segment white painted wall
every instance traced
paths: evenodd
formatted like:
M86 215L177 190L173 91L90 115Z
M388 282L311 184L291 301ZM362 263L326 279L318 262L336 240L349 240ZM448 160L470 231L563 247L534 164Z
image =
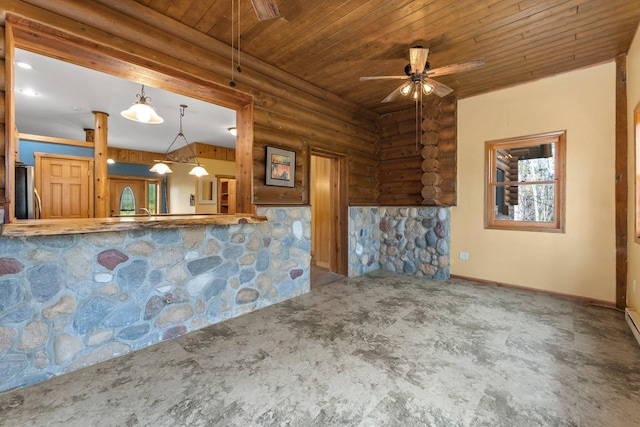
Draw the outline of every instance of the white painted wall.
M615 209L614 202L615 176L615 63L612 62L458 101L458 206L451 208L451 274L522 286L609 302L615 302ZM554 131L567 130L566 233L550 233L484 229L484 141ZM469 252L469 261L459 260L459 251Z

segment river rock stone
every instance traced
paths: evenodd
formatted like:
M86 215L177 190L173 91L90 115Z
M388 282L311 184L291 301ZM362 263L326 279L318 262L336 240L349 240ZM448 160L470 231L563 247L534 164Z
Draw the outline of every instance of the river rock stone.
M27 258L30 261L35 262L52 261L58 259L58 252L54 251L46 250L38 248L30 252Z
M111 329L106 330L101 330L93 332L90 334L87 340L87 345L92 347L103 343L112 339L114 335L114 331Z
M245 269L240 272L239 279L240 284L248 283L249 282L254 278L256 273L253 269Z
M35 320L28 323L25 327L23 331L22 337L18 346L18 349L23 350L32 350L43 346L48 341L48 328L46 322Z
M182 325L178 326L175 326L170 328L163 332L162 336L162 340L172 340L177 338L182 335L184 335L187 331L187 330L186 326Z
M91 250L88 246L85 245L81 246L77 246L68 250L62 255L70 275L74 278L77 279L89 277L93 270L93 266Z
M3 312L16 305L22 302L24 298L24 292L23 287L20 281L13 279L9 279L0 281L0 312Z
M446 230L445 224L443 222L439 221L434 228L434 231L437 237L441 238L445 238L447 233Z
M33 308L29 305L23 305L23 306L11 312L4 316L0 317L0 324L19 323L31 318L33 314Z
M0 359L0 384L4 384L19 376L24 370L28 367L29 363L26 355L20 354L11 354Z
M82 344L81 340L76 337L72 336L68 334L63 334L55 338L54 342L54 346L55 360L56 364L62 364L72 359L80 352L82 348Z
M17 330L15 328L3 326L0 326L0 355L10 349L17 334Z
M187 264L187 268L191 274L191 275L196 276L215 268L222 264L222 258L216 255L191 261Z
M144 282L148 269L148 262L145 260L135 260L130 264L120 268L117 274L117 279L121 289L127 292L133 291L140 287Z
M42 316L48 319L52 319L64 315L69 315L74 313L77 307L77 302L75 298L71 296L67 295L63 295L59 300L52 305L42 310Z
M203 290L203 297L206 302L213 298L219 296L226 287L227 283L225 279L215 279Z
M84 304L80 305L76 313L73 325L76 332L83 334L87 333L94 329L98 324L112 312L116 309L116 303L101 297L95 297L90 299Z
M200 246L204 242L205 236L205 227L192 227L183 229L182 236L183 244L185 249L194 249Z
M151 319L163 309L166 304L166 300L164 298L157 295L155 295L148 299L145 307L144 320L148 320Z
M133 256L142 256L147 257L154 253L155 245L151 242L143 240L139 240L131 243L126 246L126 251Z
M33 297L39 302L46 302L55 296L61 290L62 274L60 266L53 264L45 264L32 267L27 270L27 280L29 281Z
M15 258L0 258L0 276L14 274L18 273L24 270L25 266Z
M239 290L236 296L236 304L247 304L253 302L257 300L259 296L259 292L257 290L250 288L244 288Z
M190 319L194 314L194 309L189 305L178 305L176 306L169 306L163 310L155 321L155 325L160 328L166 327L172 324L182 323Z
M141 324L130 326L122 330L118 333L117 338L130 341L136 340L142 337L147 334L150 330L150 325L146 324Z
M161 244L170 244L177 243L180 239L179 231L176 229L162 229L164 230L159 230L152 234L152 238L156 243Z
M151 265L155 268L160 268L174 265L183 260L184 256L183 250L174 246L169 247L162 247L157 250L152 258Z
M115 249L111 249L99 253L97 257L97 262L101 265L110 270L113 270L120 264L127 261L129 257L121 252Z
M103 323L104 326L108 328L113 327L118 327L130 325L136 323L140 318L141 310L134 302L130 301L125 304L120 306L115 310L107 317Z

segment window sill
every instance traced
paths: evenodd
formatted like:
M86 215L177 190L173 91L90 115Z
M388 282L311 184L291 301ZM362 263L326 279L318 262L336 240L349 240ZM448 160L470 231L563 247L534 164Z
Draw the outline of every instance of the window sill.
M20 220L2 225L1 235L9 237L96 233L104 232L138 230L175 228L206 225L226 225L268 222L266 217L247 214L237 214L233 215L223 214L193 214L191 215L160 215L106 218L63 219L47 220Z

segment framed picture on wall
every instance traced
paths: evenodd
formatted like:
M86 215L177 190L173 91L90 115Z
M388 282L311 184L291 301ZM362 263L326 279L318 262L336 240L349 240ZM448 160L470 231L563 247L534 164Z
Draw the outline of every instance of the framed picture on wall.
M291 187L295 187L295 151L286 150L274 147L268 146L266 148L266 167L265 171L266 179L266 185L274 186Z

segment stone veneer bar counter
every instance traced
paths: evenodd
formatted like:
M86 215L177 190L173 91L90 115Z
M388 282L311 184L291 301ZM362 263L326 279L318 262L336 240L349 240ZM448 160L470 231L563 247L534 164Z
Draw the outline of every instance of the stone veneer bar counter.
M306 207L290 208L259 208L257 216L216 215L178 218L157 217L101 220L40 223L36 228L31 221L3 225L0 241L0 391L31 384L154 344L221 321L309 292L310 240L310 209Z

